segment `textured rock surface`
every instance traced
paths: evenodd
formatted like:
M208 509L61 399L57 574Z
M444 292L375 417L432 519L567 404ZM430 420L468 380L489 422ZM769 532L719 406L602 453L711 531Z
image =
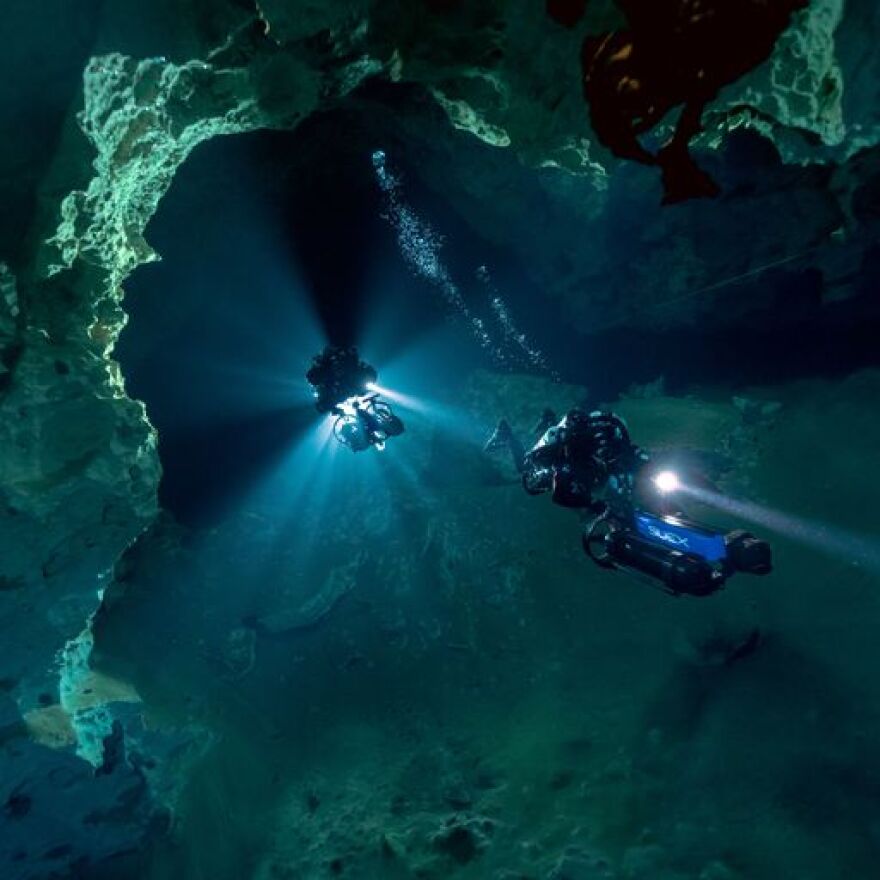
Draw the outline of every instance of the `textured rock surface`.
M122 561L96 626L96 664L132 681L156 714L182 722L197 722L218 735L180 807L179 829L192 848L166 855L179 873L210 838L210 856L197 867L216 876L315 877L338 873L366 877L615 878L619 880L773 878L793 864L804 878L824 878L843 850L854 870L872 856L865 838L872 787L855 787L840 819L818 830L813 818L827 792L840 798L855 767L875 773L869 743L878 723L876 689L862 674L873 644L877 606L872 573L792 538L778 537L779 571L766 581L741 579L710 603L672 602L635 580L596 571L581 556L576 517L524 494L510 470L416 419L392 456L368 464L383 469L377 484L350 458L337 458L325 490L345 500L326 508L319 489L297 496L295 523L250 506L198 541L167 525L144 536ZM848 380L712 401L653 393L614 402L649 448L669 443L698 455L729 490L814 517L819 512L854 529L869 490L852 475L877 440L878 420L865 404L877 392L876 372ZM453 402L486 427L505 412L526 432L547 401L561 409L583 398L585 389L479 372ZM254 663L242 680L228 674L228 636L246 619L286 607L296 613L358 558L357 584L311 628L256 633ZM853 427L851 456L828 462L818 413ZM434 430L446 463L443 481L428 478L435 465L416 438ZM219 820L236 830L220 844L209 831ZM842 653L832 633L845 633L852 649ZM130 620L138 620L140 639L130 640Z
M128 855L149 828L153 811L143 774L125 763L97 775L91 765L69 754L20 740L0 751L0 799L4 806L0 822L0 866L6 879L23 880L67 875L73 870L84 872L101 863Z
M53 655L82 629L100 589L100 576L155 514L158 467L154 436L140 405L125 398L117 368L107 355L125 318L119 306L122 280L137 265L154 258L142 232L179 165L203 139L268 124L290 125L333 94L335 69L317 70L296 59L277 61L269 49L253 71L245 63L266 41L259 26L253 29L242 15L244 30L234 32L213 66L200 60L178 65L161 58L139 61L112 54L93 60L84 75L84 107L77 120L96 150L91 183L65 197L60 207L61 221L16 292L12 277L4 275L4 448L2 480L5 504L2 538L8 588L0 597L10 610L3 618L9 641L23 646L10 654L8 675L25 708L36 705L38 694L53 695ZM278 95L279 64L289 91ZM355 86L359 75L351 73L339 89ZM225 51L239 64L224 66Z
M729 89L711 113L705 144L719 145L719 132L745 124L770 134L785 160L840 163L792 170L771 159L766 182L729 174L735 187L722 221L701 207L670 215L642 214L637 229L605 213L615 165L591 140L577 77L578 34L557 28L531 0L427 5L405 2L287 4L278 0L218 2L162 5L167 19L159 37L125 32L131 8L112 4L72 42L81 50L100 32L102 53L90 61L73 108L59 95L57 152L44 148L32 161L16 143L16 173L3 183L17 205L34 204L19 229L4 233L16 271L0 270L0 619L2 728L16 736L4 761L35 762L35 796L83 818L92 803L102 819L63 839L47 823L44 855L74 862L82 852L100 859L132 846L149 820L138 771L125 766L95 780L86 763L28 741L10 703L28 717L31 733L68 748L77 730L57 715L60 654L85 628L116 560L154 522L159 471L155 436L139 403L129 400L111 350L124 319L121 284L138 265L156 258L144 229L182 161L205 139L264 126L292 127L316 109L331 106L372 76L414 86L437 99L433 109L400 121L403 140L426 118L440 141L425 177L444 183L453 141L446 122L502 151L473 157L473 173L449 194L503 242L523 249L534 229L509 210L519 200L517 174L538 179L538 197L553 224L569 230L557 240L534 241L533 276L550 294L565 302L582 329L627 320L658 323L651 309L675 291L697 291L720 276L743 274L840 233L853 247L838 261L834 243L814 258L845 298L877 226L877 110L876 6L868 0L818 0L782 41L769 65ZM473 568L479 601L496 610L537 576L526 561L500 562L487 578L476 557L496 540L492 532L465 546L469 520L441 517L411 502L427 523L418 551L378 554L370 563L404 582L429 561L438 590L461 600L460 568ZM254 609L235 608L217 645L206 640L202 660L225 681L254 676L263 645L242 622ZM451 654L474 643L473 605L449 602L459 618L438 630L440 616L384 621L392 645L413 644L418 657L448 636ZM349 591L333 588L327 601L310 607L298 595L259 611L291 613L295 623L330 620L349 607ZM743 255L730 255L728 237L745 237L757 217L779 234ZM656 203L649 182L625 174L615 182L629 207ZM333 668L360 670L365 653L342 635ZM90 726L91 757L113 719L131 711L130 704L115 705ZM612 4L596 3L582 29L602 30L617 19ZM171 56L130 57L115 51L126 41L161 51L173 32ZM420 858L435 859L436 815L420 829ZM551 870L564 848L555 842L529 862ZM105 837L102 823L122 794L128 811ZM676 300L670 323L700 317L705 302L692 309ZM31 822L13 791L4 823ZM201 723L199 696L192 695L185 723ZM675 827L673 846L686 851L690 830ZM627 251L633 239L651 256L636 263ZM71 782L70 799L50 769L56 764ZM508 181L517 194L487 203ZM511 537L498 556L516 556ZM675 791L663 789L665 803L679 804ZM626 772L608 759L608 777ZM17 843L3 857L15 860Z

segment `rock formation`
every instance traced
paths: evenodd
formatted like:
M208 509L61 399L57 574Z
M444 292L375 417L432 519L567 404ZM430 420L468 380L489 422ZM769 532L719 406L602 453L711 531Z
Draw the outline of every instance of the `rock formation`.
M112 348L125 321L124 280L140 266L161 257L149 245L148 224L182 164L205 140L263 128L290 129L320 110L347 105L375 106L375 84L410 91L394 133L402 142L424 143L418 129L433 136L424 176L500 242L522 251L529 242L534 280L563 306L583 335L608 326L682 326L711 312L716 281L747 279L773 263L823 272L822 296L832 303L862 292L852 276L869 265L879 216L876 206L880 128L876 43L880 14L873 0L815 0L792 20L765 64L715 83L725 89L704 109L704 132L692 142L723 181L723 217L707 204L642 214L636 227L619 218L615 205L657 205L657 181L623 167L605 147L584 113L577 56L583 38L621 27L619 11L611 2L591 4L572 31L561 27L533 0L291 2L276 0L147 4L143 32L134 13L144 4L90 4L71 50L91 52L71 107L58 88L52 157L46 155L44 132L23 127L13 155L28 173L1 184L20 217L15 229L0 227L0 606L2 733L12 763L3 776L3 876L31 876L21 865L38 839L40 860L67 867L128 852L155 826L155 801L174 797L126 753L100 774L67 751L50 753L44 741L79 750L96 764L117 712L82 703L91 646L90 621L121 557L156 521L160 469L155 435L141 402L130 399ZM489 831L472 816L422 834L437 845L425 857L475 858L492 847ZM269 614L268 630L300 630L345 605L350 588L343 577L321 601ZM234 622L216 659L230 679L249 676L254 660L253 628ZM742 129L760 133L762 179L751 179L731 158L731 132ZM540 236L516 208L525 180L559 234ZM454 523L436 523L428 544L449 557L437 577L454 580ZM60 820L78 816L75 834L49 823L34 831L34 817L48 800ZM772 231L745 254L729 247L728 238L747 235L758 221ZM473 170L450 185L451 144ZM553 868L561 878L573 863L594 871L595 859L574 854ZM516 570L493 580L503 594L522 582ZM45 16L33 15L21 29L42 30ZM468 152L468 137L493 150ZM124 55L119 46L145 47L143 54ZM645 259L632 261L629 245L638 246ZM23 156L29 137L43 146ZM515 194L500 196L506 179Z

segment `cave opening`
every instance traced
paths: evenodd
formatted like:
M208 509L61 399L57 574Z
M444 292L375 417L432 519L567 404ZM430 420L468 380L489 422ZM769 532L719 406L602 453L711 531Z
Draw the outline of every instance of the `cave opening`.
M437 285L406 264L371 164L374 150L389 148L413 208L440 234L439 254L466 301L488 324L487 295L474 274L479 267L491 266L492 289L500 290L519 327L546 357L547 373L588 388L591 403L609 402L630 387L664 377L666 390L722 395L744 385L772 385L809 376L839 376L878 362L880 248L864 248L853 292L836 303L825 302L826 277L807 261L785 261L758 273L730 274L723 244L706 258L718 283L709 285L710 304L693 319L665 325L663 315L700 295L700 289L673 292L656 310L656 323L637 313L587 333L570 318L570 304L540 288L530 254L500 242L467 207L486 182L470 180L495 164L522 189L524 203L538 216L549 210L552 188L503 152L440 125L420 96L375 85L351 104L310 118L293 132L263 131L208 141L183 165L148 228L147 238L163 259L139 270L125 283L128 323L115 349L131 396L144 401L158 434L164 475L159 493L162 505L186 522L202 522L219 516L315 425L303 377L312 356L326 344L357 344L378 370L402 357L418 365L403 380L433 391L454 386L475 367L521 369L523 364L499 364L468 332L468 323L438 296ZM654 190L641 186L649 171L627 166L611 178L606 211L590 228L619 259L635 262L654 247L632 237L634 220L698 224L713 206L656 207ZM772 191L782 182L809 192L817 172L787 169L769 142L754 134L740 134L705 160L728 191ZM533 230L537 247L554 234L553 223ZM426 135L412 135L412 119L430 119ZM438 189L438 178L457 191L454 199ZM409 128L390 119L410 112ZM453 146L436 143L439 129Z
M436 348L456 333L430 289L403 264L393 232L385 221L371 166L369 132L353 130L351 139L339 141L339 117L328 113L291 132L261 132L214 140L202 145L180 171L146 234L162 260L139 270L126 283L125 306L129 319L116 348L129 395L144 401L158 434L164 475L159 494L163 506L185 521L202 522L220 515L265 471L314 427L317 420L304 376L312 357L326 344L360 346L364 355L380 368L422 346L431 350L416 384L449 382L482 360L482 353L466 345L458 348L456 360L436 358Z
M420 166L429 152L396 130L388 115L395 106L423 111L423 98L380 88L372 100L315 115L293 131L262 131L207 141L183 164L145 234L161 260L139 269L125 282L126 325L115 348L129 395L144 402L157 433L163 472L159 501L180 520L197 526L219 520L293 447L314 431L317 418L304 377L312 357L326 344L357 345L385 381L388 366L398 391L441 399L477 367L511 369L522 364L499 363L492 347L501 333L490 302L499 291L533 344L548 354L547 376L577 347L558 303L548 302L528 276L524 260L500 244L422 178ZM405 183L407 204L436 238L432 248L465 306L444 300L443 284L410 263L377 180L371 155L387 147L397 177ZM482 345L473 325L488 326L492 341ZM494 153L490 146L469 144L483 155Z

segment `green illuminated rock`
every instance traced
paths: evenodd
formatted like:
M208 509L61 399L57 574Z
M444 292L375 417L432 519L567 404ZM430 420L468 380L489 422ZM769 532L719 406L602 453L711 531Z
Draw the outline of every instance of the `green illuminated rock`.
M167 3L165 31L196 57L129 56L113 40L138 42L120 5L89 9L88 33L70 42L99 40L67 117L56 120L60 137L39 132L40 161L28 166L26 134L12 154L13 194L21 195L22 180L39 181L19 204L35 203L0 262L0 686L3 701L2 738L23 741L37 726L57 723L58 744L80 747L95 764L120 707L75 716L69 731L54 713L61 697L73 708L87 686L91 620L115 564L157 520L160 471L156 437L141 403L129 398L112 350L125 320L124 281L138 267L160 258L149 242L148 225L181 165L205 140L263 128L292 129L317 111L332 108L373 80L414 88L431 110L396 119L395 133L425 146L425 179L498 243L528 255L528 270L545 293L563 303L573 325L586 333L619 326L664 327L733 316L763 303L745 296L716 300L717 282L735 281L809 251L799 265L824 272L826 296L846 298L878 228L873 196L880 178L877 37L880 15L872 0L816 0L783 37L769 62L729 88L708 112L703 146L722 152L732 129L751 128L767 136L781 156L762 189L742 180L725 202L723 216L706 204L661 214L640 208L658 201L646 178L625 170L594 142L581 93L578 53L583 34L612 28L620 19L612 2L592 3L586 22L574 33L554 25L534 0L425 5L405 0L294 3L281 0ZM423 652L445 636L450 653L474 650L474 632L494 633L496 611L522 595L530 561L501 558L487 576L464 546L473 529L465 514L443 518L415 504L424 531L416 550L379 561L407 584L428 564L458 617L445 631L433 620L380 620L392 652L405 642ZM355 596L353 573L342 565L329 574L317 596L278 594L254 627L231 619L212 656L224 682L250 679L260 662L256 630L278 637L305 633L331 619ZM684 442L709 452L752 449L754 428L744 428L736 406L662 397L622 403L625 414L667 436L668 420L687 421ZM111 857L139 838L151 812L141 801L142 775L126 771L123 779L100 780L102 816L110 815L118 786L136 793L122 833L98 854ZM399 823L388 839L408 835L432 871L440 855L431 844L473 821L440 827L433 815ZM523 381L514 418L523 429L539 403L564 407L582 392ZM504 398L504 381L470 388L473 407L487 417ZM631 222L605 214L612 178L633 209ZM514 540L500 546L488 512L480 512L481 544L515 556ZM543 870L579 863L556 848L524 859ZM86 790L92 770L67 755L56 762ZM384 831L365 818L355 838L375 841L377 862L393 857L378 847ZM603 794L627 768L615 765L608 748L606 775L592 781ZM463 567L484 590L485 609L460 586ZM51 769L40 744L26 743L22 758ZM750 454L737 485L753 480L758 453ZM290 792L278 817L303 818ZM334 658L346 670L363 666L359 652ZM482 828L474 852L500 852ZM598 620L606 600L594 597L581 606ZM689 831L678 827L671 832L681 852L688 849ZM700 877L728 876L728 869L713 861ZM47 15L33 12L33 27L48 32ZM873 498L861 487L857 506L867 510ZM801 715L813 724L815 707L805 699ZM498 651L519 649L509 631ZM730 247L733 240L752 240L747 253ZM331 839L345 834L331 821L324 830ZM456 180L453 156L468 160ZM298 857L284 851L278 862L295 865ZM526 182L535 200L522 210ZM89 848L77 838L71 859ZM49 840L52 849L66 845L62 834ZM173 802L180 792L171 786L162 796ZM382 791L369 773L363 786Z

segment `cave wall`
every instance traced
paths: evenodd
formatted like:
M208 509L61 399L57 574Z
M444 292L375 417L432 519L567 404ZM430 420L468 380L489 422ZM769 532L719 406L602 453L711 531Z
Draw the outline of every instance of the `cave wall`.
M22 220L3 234L0 400L0 558L0 634L6 649L0 662L1 689L35 731L49 725L66 745L78 735L52 714L60 697L64 650L84 631L114 561L155 520L159 469L155 436L141 404L128 398L111 349L125 318L122 302L125 277L154 258L144 230L182 162L205 139L265 127L290 128L317 109L334 105L372 77L422 88L452 127L504 151L498 162L538 171L553 212L600 224L619 164L593 142L578 80L577 47L583 32L611 27L619 16L611 3L596 4L578 31L566 31L547 19L539 3L478 1L434 7L398 0L293 4L282 0L197 0L154 6L152 13L136 13L137 5L107 4L84 13L85 26L57 71L39 68L58 88L51 120L35 125L24 121L21 137L5 148L4 166L22 170L3 178L3 193ZM791 245L823 243L833 231L856 238L876 221L863 192L865 178L876 179L874 148L878 135L874 41L878 14L869 0L817 0L784 37L769 64L730 88L709 116L704 144L717 149L729 128L750 126L770 137L785 162L805 163L802 213L791 221L787 201L778 202L778 223L812 219ZM657 299L662 288L706 280L688 267L719 243L695 244L694 227L713 223L713 205L706 204L672 215L658 215L643 229L617 231L656 241L658 260L612 293L592 294L599 276L621 268L602 259L602 241L571 230L560 242L537 242L534 272L549 293L569 302L582 327L638 315L641 291ZM516 189L487 204L504 179L479 168L453 197L476 208L474 220L511 244L520 245L527 231L499 218L515 214ZM742 226L766 212L774 196L744 194L723 206ZM93 49L73 101L69 71ZM656 183L636 173L630 185L641 199ZM436 180L454 157L438 145ZM721 268L747 272L755 264L739 259ZM20 26L36 28L52 13L47 12ZM401 119L403 137L417 120ZM436 126L438 141L448 136L448 127ZM563 253L571 267L558 272ZM773 256L756 250L756 262Z
M5 275L4 355L5 507L3 535L9 561L2 599L15 608L24 596L53 595L52 608L29 615L29 626L56 633L28 639L43 659L16 663L7 677L26 709L36 705L38 694L52 694L52 655L79 630L99 585L95 578L154 516L158 466L153 435L139 404L128 400L110 350L123 321L122 282L139 265L155 258L143 231L181 162L206 138L264 127L290 127L320 106L329 106L371 76L426 88L453 126L505 151L501 174L477 166L454 198L475 209L475 222L511 243L521 243L527 231L506 221L516 192L492 201L511 165L538 168L551 220L564 215L606 223L602 212L615 162L592 141L575 71L579 35L550 22L538 4L477 2L424 11L418 4L385 2L290 4L276 0L258 6L245 2L196 3L171 13L159 6L145 18L121 8L97 14L88 31L98 48L159 46L173 29L175 55L204 49L203 59L133 58L114 53L95 56L86 66L76 115L63 108L55 157L40 178L41 203L32 212L30 259L6 255L19 272ZM870 4L824 0L799 17L767 66L731 88L713 112L707 143L730 127L752 124L772 137L783 158L814 163L841 161L874 144L876 111L868 53L874 20ZM851 207L867 161L861 156L861 172L811 170L799 202L810 233L772 242L772 252L736 257L729 267L711 251L729 247L723 233L699 244L693 228L712 223L713 205L699 205L676 215L660 214L640 230L614 229L614 235L656 242L656 259L624 274L625 247L609 262L602 255L607 239L582 233L571 223L559 242L537 242L532 266L544 289L566 301L584 329L609 320L637 320L643 306L665 290L706 281L691 264L711 262L740 272L800 244L825 240L832 231L864 223ZM773 209L774 189L733 199L723 210L738 231ZM595 5L581 31L614 26L618 13L608 3ZM435 169L455 161L435 123ZM626 280L611 292L599 282L618 273ZM783 225L792 202L783 199L775 225ZM88 180L55 201L65 182ZM635 193L651 186L636 174ZM402 119L404 133L418 122Z

